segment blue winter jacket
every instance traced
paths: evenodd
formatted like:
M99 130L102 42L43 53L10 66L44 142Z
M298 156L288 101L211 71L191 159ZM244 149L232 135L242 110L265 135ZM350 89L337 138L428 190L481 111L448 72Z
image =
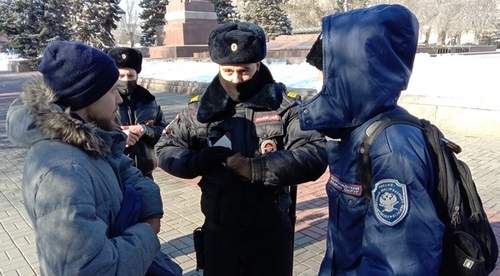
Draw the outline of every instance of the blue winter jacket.
M41 275L144 275L150 266L160 249L158 237L149 225L140 221L150 218L160 218L163 214L162 202L159 187L148 178L143 177L140 171L133 166L132 160L124 155L125 139L121 131L104 131L91 124L75 119L52 103L54 99L54 92L40 81L26 85L22 98L15 101L8 110L6 122L7 133L11 142L17 146L27 149L22 181L23 203L30 217L35 234ZM137 218L139 222L124 229L122 234L116 236L111 233L112 225L116 222L123 199L123 189L124 185L129 185L137 191L144 203Z
M320 269L320 275L437 275L440 262L444 226L437 217L431 198L434 185L432 162L427 151L422 131L412 126L396 124L385 129L378 137L370 150L373 176L371 185L372 197L370 201L365 198L357 174L357 157L367 126L383 114L388 112L403 113L408 112L396 104L400 94L407 86L412 70L418 40L418 21L410 11L399 5L379 5L373 7L335 14L322 18L324 83L321 91L316 97L300 106L300 116L301 128L305 130L320 130L337 139L329 141L327 146L329 162L330 178L326 186L329 202L329 215L326 253Z

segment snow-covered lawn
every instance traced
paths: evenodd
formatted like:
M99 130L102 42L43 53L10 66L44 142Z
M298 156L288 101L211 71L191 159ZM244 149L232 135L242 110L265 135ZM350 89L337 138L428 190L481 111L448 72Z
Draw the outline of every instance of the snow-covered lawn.
M416 56L413 73L407 90L403 93L410 95L435 96L457 99L476 99L481 98L500 103L500 94L497 87L500 79L500 53L496 54L474 55L445 55L431 56L427 54L420 54ZM168 80L180 80L204 82L210 82L217 73L217 65L210 62L182 61L167 62L159 60L145 60L143 64L143 69L140 76L144 78L152 78ZM315 88L317 72L315 68L304 62L300 64L286 64L282 62L273 62L268 65L275 79L293 88Z

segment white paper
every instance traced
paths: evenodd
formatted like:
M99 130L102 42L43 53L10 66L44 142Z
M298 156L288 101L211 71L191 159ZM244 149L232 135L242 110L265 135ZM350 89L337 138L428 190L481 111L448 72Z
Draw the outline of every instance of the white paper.
M230 149L232 149L232 144L230 138L229 139L230 135L231 134L227 133L221 137L213 146L217 146L226 147Z

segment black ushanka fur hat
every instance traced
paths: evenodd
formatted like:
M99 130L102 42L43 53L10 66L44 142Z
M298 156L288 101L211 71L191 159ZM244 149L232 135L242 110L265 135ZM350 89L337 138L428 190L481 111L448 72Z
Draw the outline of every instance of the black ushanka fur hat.
M312 46L309 52L306 56L306 62L315 67L319 70L323 71L323 67L322 38L322 34L320 34L317 39Z
M140 51L133 48L123 47L119 47L115 48L107 49L107 54L114 59L116 64L118 68L131 68L136 70L137 74L141 73L142 65L142 54Z
M262 60L266 57L267 51L266 38L265 33L262 28L254 24L247 22L229 22L213 30L209 37L209 51L212 61L218 64L244 64L257 62Z

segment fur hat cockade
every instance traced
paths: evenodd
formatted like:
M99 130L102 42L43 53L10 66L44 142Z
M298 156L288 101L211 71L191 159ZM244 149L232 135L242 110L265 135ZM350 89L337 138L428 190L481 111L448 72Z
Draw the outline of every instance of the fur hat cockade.
M43 53L40 65L38 69L42 73L44 81L54 91L58 100L55 102L65 107L69 107L73 110L78 110L92 104L99 99L111 89L117 81L119 76L119 71L113 60L101 50L92 47L79 42L61 41L55 41L48 44Z
M315 67L322 72L323 68L323 59L322 34L320 34L317 39L312 46L309 52L306 56L306 62Z
M209 37L209 51L212 61L218 64L244 64L257 62L263 60L266 56L267 52L266 37L262 28L254 24L247 22L229 22L213 30Z
M135 69L138 75L141 72L142 66L142 54L140 51L133 48L123 47L119 47L113 48L107 50L108 55L115 60L116 64L118 68L130 68Z

